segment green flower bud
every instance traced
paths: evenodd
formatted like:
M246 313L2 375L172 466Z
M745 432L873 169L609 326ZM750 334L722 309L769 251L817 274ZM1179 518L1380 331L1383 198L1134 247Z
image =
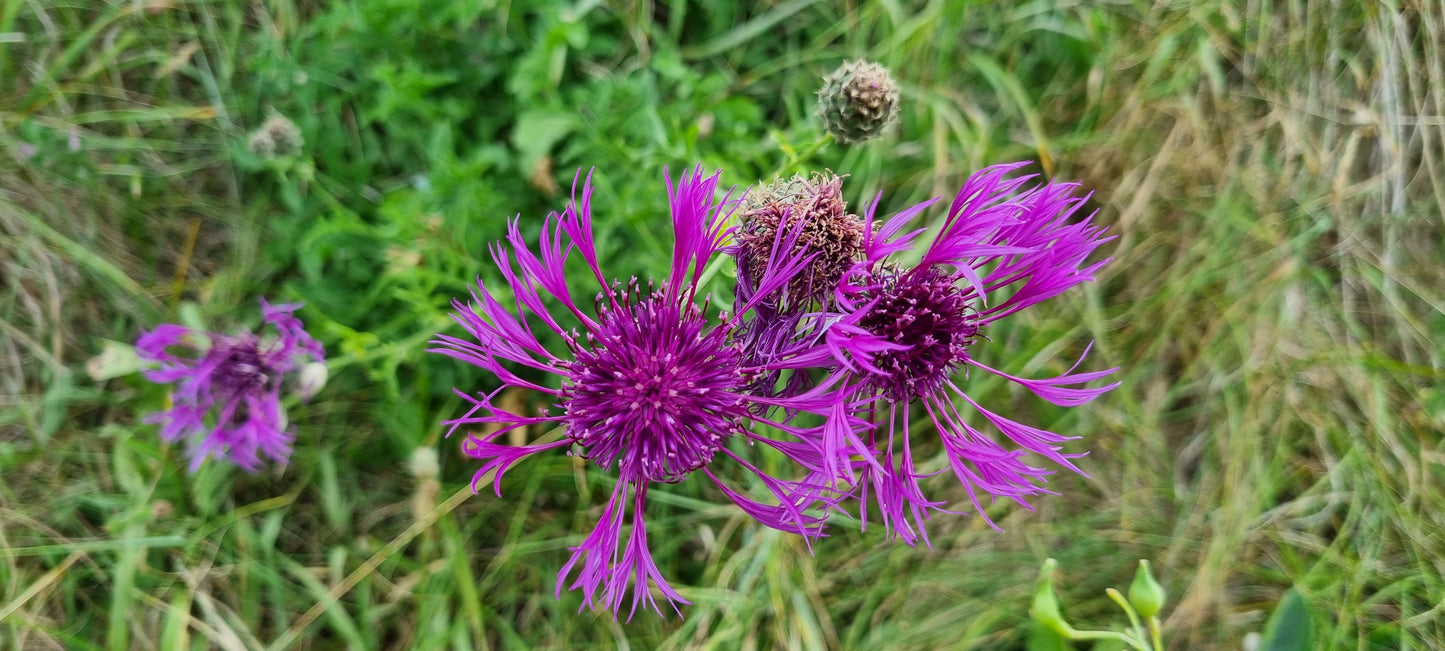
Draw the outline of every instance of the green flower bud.
M1130 604L1141 616L1146 618L1156 616L1162 609L1166 600L1166 594L1163 588L1153 577L1147 560L1140 560L1136 575L1128 591L1128 600Z
M818 112L825 129L842 143L862 142L877 137L884 129L897 120L899 89L886 68L876 63L859 60L847 62L824 78L822 87L819 91Z
M1057 565L1055 560L1051 558L1046 560L1040 571L1040 575L1034 595L1030 614L1033 620L1066 638L1073 632L1072 627L1064 620L1056 597L1053 590L1052 574Z

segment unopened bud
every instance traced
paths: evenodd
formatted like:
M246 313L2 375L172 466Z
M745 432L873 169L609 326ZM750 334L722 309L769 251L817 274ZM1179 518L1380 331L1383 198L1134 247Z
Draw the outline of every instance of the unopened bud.
M848 61L824 78L823 85L819 91L818 112L825 129L842 143L862 142L879 136L883 130L898 119L899 89L886 68L879 64L862 60Z
M1135 577L1128 591L1128 600L1130 604L1141 616L1146 618L1156 616L1162 609L1166 600L1166 594L1163 588L1153 577L1147 560L1140 560Z
M1054 593L1052 576L1057 564L1055 560L1051 558L1046 560L1040 571L1040 575L1034 596L1030 613L1033 620L1064 637L1068 637L1073 631L1072 627L1064 620L1056 597Z

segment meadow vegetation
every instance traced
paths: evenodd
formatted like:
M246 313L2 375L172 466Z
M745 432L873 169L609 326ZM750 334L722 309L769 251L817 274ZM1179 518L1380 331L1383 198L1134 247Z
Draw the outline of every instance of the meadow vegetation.
M1437 3L1209 2L934 1L698 3L532 0L212 0L0 1L0 648L419 648L1047 648L1027 622L1032 583L1044 558L1059 559L1061 600L1071 621L1102 625L1118 617L1103 588L1128 586L1138 558L1149 559L1170 596L1163 625L1174 649L1239 648L1292 586L1306 598L1319 649L1445 648L1445 273L1445 9ZM697 480L657 489L649 519L657 561L692 605L682 618L581 612L578 594L553 598L556 571L594 522L610 482L566 455L541 456L508 475L502 499L466 488L476 467L438 423L464 409L451 388L486 389L481 372L422 350L434 333L454 329L445 309L478 275L497 281L486 247L516 214L530 234L565 201L576 170L596 168L594 209L604 269L646 277L666 269L670 246L661 173L701 161L741 187L797 171L833 169L855 208L882 191L881 213L954 191L972 170L1019 159L1051 178L1083 180L1115 239L1098 280L993 329L979 359L1008 373L1057 374L1092 339L1095 368L1119 367L1120 388L1084 408L1061 410L978 373L968 389L1033 424L1078 435L1087 477L1056 475L1034 511L1001 502L988 510L1002 534L972 516L932 521L932 549L903 547L840 517L811 556L799 539L759 527ZM167 396L104 355L159 322L254 329L259 296L307 302L299 315L330 354L330 382L317 398L289 409L299 436L291 464L253 476L213 464L189 476L182 451L139 420ZM885 63L902 86L900 127L866 145L822 144L812 95L826 72L858 56ZM247 149L248 134L276 113L295 121L305 141L298 154L265 159ZM419 447L438 451L438 474L409 465Z

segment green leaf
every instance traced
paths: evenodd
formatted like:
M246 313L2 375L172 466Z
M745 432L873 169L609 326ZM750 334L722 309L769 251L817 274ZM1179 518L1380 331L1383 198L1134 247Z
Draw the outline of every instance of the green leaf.
M337 532L346 532L350 518L350 510L339 485L337 467L334 455L334 450L328 448L320 451L317 460L320 475L319 482L319 488L321 495L322 510L329 525Z
M1292 588L1285 593L1266 626L1262 651L1308 651L1311 647L1311 627L1310 616L1306 602L1298 590Z
M783 3L747 22L740 24L718 37L695 47L685 48L682 52L683 57L689 59L702 59L733 50L758 37L795 14L813 4L817 0L793 0Z
M522 171L529 172L541 158L547 155L555 144L578 126L578 121L575 114L541 110L533 110L520 115L512 134L512 143L521 154Z
M87 373L95 382L99 382L136 373L141 367L141 362L132 345L111 340L102 340L102 349L99 354L87 361L86 366Z
M68 408L75 395L74 386L70 372L63 368L58 371L43 395L41 402L41 417L37 434L40 443L48 442L51 437L60 427L64 423Z

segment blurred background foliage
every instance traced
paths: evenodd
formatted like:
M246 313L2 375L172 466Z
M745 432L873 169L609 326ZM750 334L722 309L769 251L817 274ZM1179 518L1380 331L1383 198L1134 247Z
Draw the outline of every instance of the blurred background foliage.
M8 0L0 3L0 641L1 648L629 648L1060 648L1026 624L1031 585L1042 558L1059 558L1070 619L1108 620L1104 587L1127 585L1138 558L1150 558L1171 597L1164 626L1174 648L1237 648L1294 585L1315 613L1313 639L1324 648L1441 648L1442 571L1445 290L1442 235L1445 12L1431 3L960 1L691 3L574 1ZM700 161L740 187L808 168L850 174L844 193L858 210L880 192L883 213L948 193L981 165L1026 159L1047 176L1083 180L1117 239L1099 281L993 330L980 358L1009 372L1050 374L1094 339L1094 367L1122 366L1123 387L1090 406L1065 412L975 374L968 391L1036 425L1080 435L1089 477L1058 476L1034 512L999 503L989 510L1004 534L966 516L932 523L933 549L901 547L841 519L811 557L798 539L755 527L696 482L660 490L649 515L658 562L693 605L684 618L578 613L579 596L552 597L557 569L595 521L609 479L561 455L535 460L508 477L503 500L484 492L432 523L432 507L465 487L474 469L438 424L463 408L451 389L488 389L482 373L422 349L475 278L496 280L487 248L514 215L530 237L565 200L577 171L596 170L595 216L604 269L620 278L660 274L670 252L662 174ZM315 401L289 410L300 436L291 465L253 477L211 466L194 475L139 417L165 400L164 391L107 366L106 346L166 320L225 331L257 325L256 296L307 302L300 316L329 349L332 382ZM812 97L822 75L854 56L882 61L903 85L901 128L867 146L822 145ZM247 149L248 134L275 113L294 120L306 142L297 154L262 159ZM440 477L407 471L417 447L440 452Z

